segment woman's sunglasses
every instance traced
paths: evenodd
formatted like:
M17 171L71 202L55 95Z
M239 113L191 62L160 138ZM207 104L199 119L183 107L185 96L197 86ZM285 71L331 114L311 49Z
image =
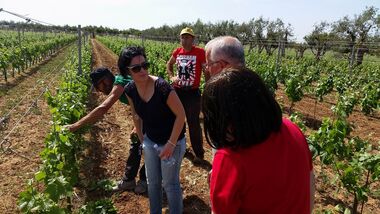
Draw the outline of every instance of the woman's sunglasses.
M149 68L150 64L149 62L144 62L140 64L137 64L126 67L132 71L132 72L137 73L141 71L141 67L142 68L145 70L147 70Z

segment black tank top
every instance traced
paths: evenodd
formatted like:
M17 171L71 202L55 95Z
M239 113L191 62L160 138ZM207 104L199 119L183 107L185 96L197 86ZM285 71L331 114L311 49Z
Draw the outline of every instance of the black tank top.
M150 139L158 144L165 144L170 137L176 117L167 104L167 100L170 93L174 88L163 79L159 77L154 83L154 92L150 100L146 102L142 100L138 93L134 80L125 86L125 93L132 99L135 110L138 115L143 121L143 128L145 133ZM183 138L185 131L185 126L184 126L179 136L178 140Z

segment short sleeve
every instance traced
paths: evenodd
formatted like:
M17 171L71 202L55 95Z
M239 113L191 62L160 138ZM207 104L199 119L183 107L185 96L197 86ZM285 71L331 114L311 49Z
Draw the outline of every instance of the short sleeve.
M172 53L172 56L175 58L177 58L178 54L180 50L180 48L175 49Z
M242 184L242 180L239 178L242 176L242 172L237 161L227 154L219 150L218 150L214 158L211 176L210 185L210 195L212 210L213 212L218 214L222 213L231 214L238 213L241 204L241 200L239 197L239 188Z
M130 81L132 82L127 83L127 85L125 85L124 89L124 93L128 96L132 98L134 98L134 92L136 89L136 87L134 81Z
M175 89L168 83L168 82L161 78L158 78L157 81L157 88L159 91L161 95L164 102L166 102L171 91Z
M310 150L305 136L299 127L288 119L284 118L283 119L283 123L287 125L287 126L292 128L297 134L295 138L299 141L297 142L301 142L304 149L306 153L307 158L309 163L308 163L310 171L314 169L313 168L312 155Z
M132 81L131 77L129 75L125 78L121 75L116 75L115 78L115 80L113 85L121 85L123 87L127 85L128 83Z
M205 64L206 63L205 50L201 48L199 48L200 52L199 50L200 54L199 53L200 58L200 61L201 65Z

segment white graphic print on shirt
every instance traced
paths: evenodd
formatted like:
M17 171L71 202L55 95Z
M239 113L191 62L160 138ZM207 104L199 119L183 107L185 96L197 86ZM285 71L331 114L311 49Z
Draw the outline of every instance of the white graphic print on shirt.
M176 60L177 70L177 76L179 80L177 84L181 87L186 86L193 86L195 79L196 60L196 56L194 55L178 55Z

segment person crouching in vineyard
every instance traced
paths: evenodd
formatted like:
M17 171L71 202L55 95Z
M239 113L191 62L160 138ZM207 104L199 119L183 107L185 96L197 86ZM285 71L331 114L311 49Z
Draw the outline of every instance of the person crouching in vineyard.
M210 199L213 213L310 213L312 209L314 190L314 178L311 155L305 137L298 127L289 120L282 117L282 113L279 105L260 77L251 70L244 68L229 68L210 79L205 88L202 100L202 110L204 117L204 128L207 142L217 150L213 161L210 182Z
M143 145L143 149L146 168L148 187L148 191L151 213L162 213L162 187L164 187L168 201L170 213L182 213L183 205L182 191L180 186L179 175L182 161L186 147L185 130L184 126L185 120L185 110L173 87L163 79L149 74L148 70L149 66L144 50L140 47L126 47L120 54L118 64L120 72L125 76L131 74L133 81L125 87L125 92L130 103L134 122L138 136ZM144 136L141 129L144 128Z
M118 100L124 104L128 104L128 101L124 93L124 86L132 80L130 76L126 76L118 75L114 76L108 68L102 67L96 69L90 73L91 82L96 90L99 91L108 96L102 103L89 113L74 124L70 124L65 126L69 131L74 132L85 125L94 123L104 115L112 106ZM137 185L135 180L140 166L141 156L141 145L134 128L130 136L130 143L131 141L129 156L127 160L124 175L121 181L112 189L115 191L134 190L138 194L146 193L147 189L147 185L145 171L145 164L141 167L139 175L140 179Z

